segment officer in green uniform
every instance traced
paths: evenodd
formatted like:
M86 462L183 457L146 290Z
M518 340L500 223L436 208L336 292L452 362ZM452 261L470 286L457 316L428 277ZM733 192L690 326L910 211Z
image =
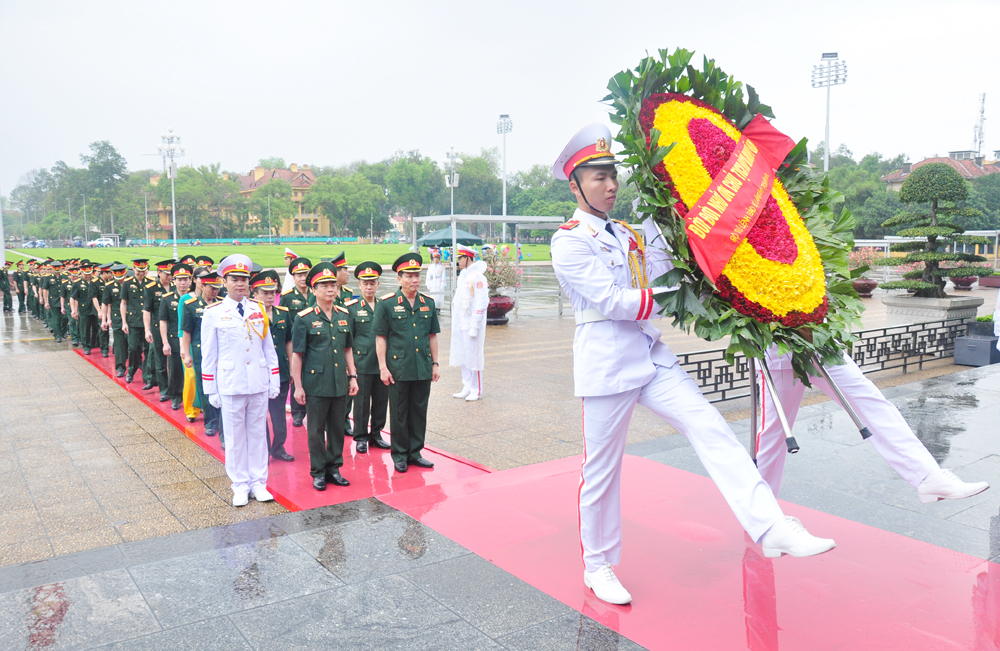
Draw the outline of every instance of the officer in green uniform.
M123 330L123 321L120 308L122 283L126 280L127 267L123 264L113 263L109 269L113 279L104 287L102 297L102 304L105 308L107 321L107 328L111 333L115 361L116 377L120 378L125 375L128 356L128 343L127 336Z
M261 303L265 312L274 344L279 365L280 386L278 397L269 400L268 405L272 429L269 433L268 449L271 458L283 461L293 461L294 457L283 448L287 437L287 423L285 414L290 378L289 360L292 347L291 331L292 321L291 314L287 308L274 304L278 294L279 280L277 272L270 270L259 272L251 279L250 284L254 299Z
M143 306L143 315L146 341L149 345L147 361L152 372L148 378L144 375L146 382L143 389L159 388L160 402L166 402L171 399L168 394L168 377L164 347L164 343L158 323L152 322L158 318L161 299L164 294L171 293L171 269L176 262L173 258L157 262L157 281L146 282Z
M54 260L51 264L54 273L49 277L48 290L48 302L50 321L49 325L57 343L61 343L67 334L68 322L66 306L67 300L68 277L62 273L63 263Z
M84 354L90 356L92 349L100 345L99 334L100 330L99 315L100 310L99 303L102 289L99 279L93 277L93 263L85 262L81 269L83 276L77 288L78 298L78 331Z
M108 307L103 301L105 292L109 287L115 283L112 277L111 266L115 263L108 263L97 266L97 272L98 276L97 281L98 287L96 296L99 309L98 320L99 320L98 341L103 358L109 357L111 332L112 328L111 323L111 317Z
M125 279L121 286L119 309L123 322L123 332L128 338L128 359L125 379L126 383L131 383L137 371L143 363L143 355L147 348L143 315L144 289L148 267L148 259L132 259L134 276ZM145 376L146 371L144 367L144 379L149 380L153 378Z
M353 293L347 286L350 275L347 265L346 254L343 250L334 258L330 260L337 272L337 293L335 301L335 305L346 306L347 301L353 300ZM353 406L353 397L349 396L346 407L345 416L345 435L353 437L354 435L353 427L351 421L348 417L351 414Z
M29 284L32 316L36 319L41 319L40 298L40 282L42 270L40 264L36 261L32 260L29 265L30 271Z
M187 295L192 279L193 270L190 264L179 263L172 266L170 270L173 287L171 291L160 296L157 319L157 328L160 332L161 352L166 356L167 378L166 394L171 402L171 410L179 410L182 405L184 378L184 369L181 353L178 322L180 297Z
M313 485L316 490L325 490L328 481L342 487L350 484L342 476L345 409L347 396L357 394L357 378L352 351L353 342L347 308L333 304L337 296L336 271L331 263L320 263L309 271L307 281L316 296L316 306L299 311L293 323L291 373L296 387L294 399L306 407L308 420L308 438Z
M63 283L63 289L65 296L65 309L64 313L67 318L67 331L73 346L80 346L79 310L80 306L80 294L82 286L79 267L76 261L72 260L64 262L64 268L68 276Z
M9 274L12 264L8 259L0 270L0 290L3 296L3 312L13 312L13 308L11 288L11 279Z
M307 283L308 273L313 266L309 258L299 257L292 260L288 267L288 272L294 280L294 286L283 292L279 304L289 310L293 324L299 312L313 304L313 297ZM305 407L293 399L290 403L293 422L293 427L301 427L306 413ZM295 390L295 385L293 381L290 385L290 391L294 396Z
M381 438L381 432L386 423L388 400L388 388L381 381L377 356L375 351L374 312L377 301L376 294L382 269L380 265L370 260L357 265L354 274L359 283L362 298L349 300L344 303L351 315L352 333L354 340L353 352L358 376L359 390L354 399L353 413L354 417L354 439L357 453L367 453L369 445L383 449L390 449L390 444Z
M11 279L13 286L14 292L17 296L18 300L18 305L17 312L20 314L26 312L26 295L24 289L25 272L24 271L24 260L18 260L15 269L11 274Z
M220 409L212 406L204 395L202 382L201 325L204 309L215 304L222 285L222 280L215 271L197 277L201 287L200 296L187 300L184 306L181 328L183 333L181 342L182 356L185 366L193 366L196 378L196 394L204 415L205 435L211 437L219 434L221 448L226 449Z
M374 329L376 336L376 348L382 382L389 387L390 427L393 460L396 472L406 472L410 465L431 469L434 464L421 456L425 438L428 405L431 382L440 380L437 333L441 332L433 298L419 293L422 258L418 253L411 252L399 257L392 266L397 273L401 288L397 292L382 297L375 307Z

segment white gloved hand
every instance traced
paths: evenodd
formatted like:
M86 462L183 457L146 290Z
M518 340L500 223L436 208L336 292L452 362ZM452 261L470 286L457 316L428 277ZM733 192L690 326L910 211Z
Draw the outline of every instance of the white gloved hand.
M478 334L478 330L476 329L471 329L470 328L469 333L470 338L476 338Z
M217 409L221 409L222 403L221 399L221 395L217 393L213 394L209 394L208 398L210 405Z
M268 395L269 399L273 399L277 398L280 392L280 388L274 388L269 391Z

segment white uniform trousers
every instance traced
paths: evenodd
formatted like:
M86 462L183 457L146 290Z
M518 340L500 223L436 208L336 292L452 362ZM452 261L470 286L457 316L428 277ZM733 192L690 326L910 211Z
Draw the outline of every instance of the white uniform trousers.
M621 469L629 422L636 403L641 404L665 420L687 438L744 529L756 541L783 516L774 496L755 468L749 455L718 411L708 403L696 384L680 364L667 368L656 365L656 374L646 386L612 395L583 398L584 459L579 492L580 531L584 562L588 571L595 571L607 563L617 565L620 561L622 541L622 518L620 494Z
M905 480L916 488L931 472L940 466L912 431L898 410L861 371L852 359L845 355L844 365L825 367L830 375L872 435L868 440L883 459ZM787 451L784 434L768 391L762 391L763 414L758 427L757 459L759 472L777 496L780 487ZM793 427L806 386L796 378L790 366L786 364L787 368L771 368L771 375L790 427ZM812 377L809 381L840 405L835 393L824 378ZM761 381L763 371L758 371L758 385Z
M222 403L222 416L226 442L225 457L226 472L232 483L233 492L250 491L257 486L266 487L268 472L268 457L267 432L268 398L266 392L245 395L221 395Z
M468 391L473 394L483 394L483 382L482 375L483 371L471 369L465 365L461 365L461 369L463 384L463 390Z

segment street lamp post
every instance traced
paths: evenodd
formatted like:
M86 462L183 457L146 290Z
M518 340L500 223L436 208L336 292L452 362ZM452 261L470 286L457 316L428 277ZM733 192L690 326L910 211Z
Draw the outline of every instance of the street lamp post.
M148 195L143 191L144 199L144 214L145 236L145 244L148 245L149 243L148 228Z
M502 175L503 193L502 214L504 218L507 215L506 190L506 134L512 131L512 122L507 114L501 114L497 126L497 133L503 135L503 154ZM507 223L503 222L503 243L506 243L507 231Z
M173 243L173 256L175 260L178 256L177 239L177 222L175 198L175 181L177 174L177 165L174 158L184 156L185 147L178 144L181 138L178 134L173 134L173 129L169 128L166 134L161 134L162 144L156 148L162 153L164 168L171 182L171 212ZM169 157L170 162L168 167L167 161Z
M451 287L456 287L457 271L457 232L456 223L454 217L454 190L459 185L460 176L457 170L463 163L462 159L458 157L453 145L445 155L446 161L445 168L448 172L445 177L446 181L446 187L450 188L451 194L451 218L452 239L451 262ZM414 225L414 235L416 230Z
M822 58L826 63L825 67L821 64L814 65L812 75L812 88L819 88L825 87L827 91L826 120L824 150L824 171L829 171L829 163L830 141L829 133L830 123L830 86L844 84L847 80L847 67L846 62L839 61L837 52L823 53Z

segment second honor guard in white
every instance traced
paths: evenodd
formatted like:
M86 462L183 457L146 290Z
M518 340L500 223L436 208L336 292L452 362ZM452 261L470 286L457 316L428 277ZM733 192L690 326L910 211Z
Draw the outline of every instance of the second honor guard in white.
M657 414L686 437L748 535L762 544L764 556L810 556L834 548L834 541L811 536L796 518L786 517L746 451L717 410L709 404L650 321L656 311L654 295L671 288L649 288L649 283L670 268L665 244L651 218L642 225L644 236L628 225L607 218L617 199L617 162L610 151L611 135L606 125L592 124L575 134L552 167L556 178L568 180L579 205L572 219L560 227L552 237L551 252L554 270L573 307L577 325L574 340L575 395L582 397L584 456L579 494L580 531L585 569L583 582L602 600L617 604L630 603L631 597L611 568L620 562L622 544L621 469L630 418L637 402Z
M451 308L452 324L449 366L461 366L463 389L452 396L469 401L475 401L481 398L483 391L484 350L487 310L489 303L489 289L484 274L487 265L484 260L475 261L476 251L462 245L457 246L457 265L461 270Z
M262 305L258 302L247 298L252 262L246 255L234 254L221 261L218 274L223 277L228 296L204 310L201 328L202 372L203 390L211 405L221 410L224 430L226 434L225 466L232 485L234 506L246 506L250 493L258 501L269 501L274 498L266 489L269 456L266 426L269 399L277 398L280 390L280 369L267 318Z

